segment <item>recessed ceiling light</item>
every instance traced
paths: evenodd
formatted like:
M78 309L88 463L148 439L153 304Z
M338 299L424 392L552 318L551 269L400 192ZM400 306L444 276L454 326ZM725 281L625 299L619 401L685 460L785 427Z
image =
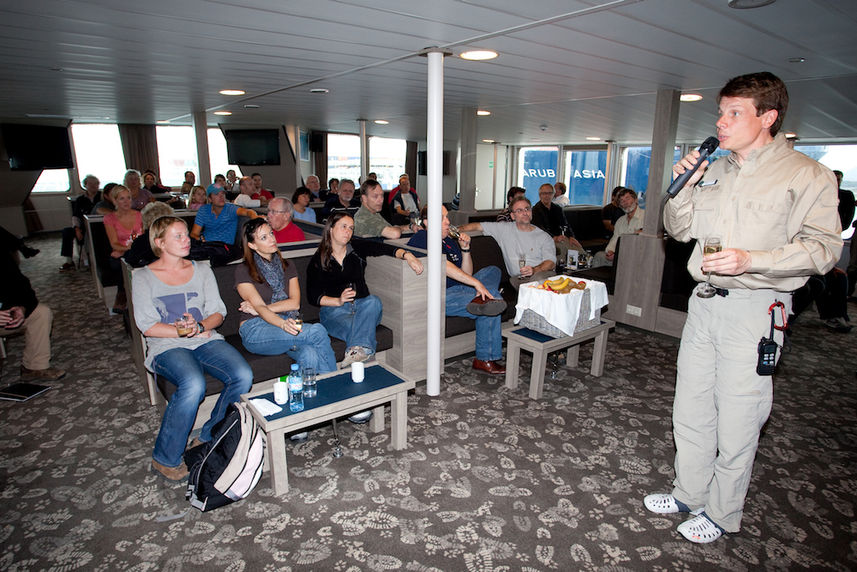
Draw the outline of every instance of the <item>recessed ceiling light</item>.
M389 121L388 120L378 119L373 121L375 122L373 123L380 125L388 125L389 123Z
M797 134L793 132L787 132L783 135L788 139L793 139L797 137Z
M588 136L587 135L586 140L591 141L599 141L602 139L599 137L592 136Z
M491 112L487 110L477 110L477 115L480 116L490 116L491 114Z
M498 53L492 50L470 50L470 51L461 52L460 56L462 59L474 61L481 61L493 59L498 57Z
M686 93L680 95L680 101L685 102L695 102L700 101L704 98L701 94L693 93Z
M246 109L259 109L260 107L260 105L256 104L245 104L243 107Z
M482 141L483 143L492 144L496 143L496 141L492 139L483 139Z
M807 60L803 57L793 57L788 59L789 64L790 63L803 63Z
M234 96L238 96L245 95L246 92L244 90L232 89L226 89L218 91L221 95Z
M310 93L317 94L325 94L329 93L330 90L325 88L313 88L309 90Z
M214 113L215 115L224 116L228 116L232 115L232 112L230 111L215 111Z
M731 8L738 9L750 9L757 8L771 4L777 0L729 0L727 5Z

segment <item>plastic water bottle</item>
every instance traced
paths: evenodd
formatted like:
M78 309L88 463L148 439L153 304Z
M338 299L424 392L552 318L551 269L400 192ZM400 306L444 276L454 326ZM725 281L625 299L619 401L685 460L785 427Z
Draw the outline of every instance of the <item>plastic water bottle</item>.
M274 393L274 401L279 405L286 404L289 400L289 391L288 376L281 376L276 382L275 380L273 389Z
M290 395L289 404L290 410L293 412L298 412L304 410L303 391L303 382L299 364L291 364L291 372L288 377L288 387Z

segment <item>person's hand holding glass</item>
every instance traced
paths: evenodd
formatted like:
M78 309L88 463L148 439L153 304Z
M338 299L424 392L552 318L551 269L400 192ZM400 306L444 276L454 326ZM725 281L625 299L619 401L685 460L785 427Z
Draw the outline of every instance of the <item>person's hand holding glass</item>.
M703 257L716 253L721 252L722 248L720 237L711 236L706 238L704 242L703 253ZM697 291L697 296L703 298L712 298L716 293L716 289L710 284L711 272L706 272L707 276L707 282Z
M340 301L340 305L343 305L347 303L351 303L351 313L355 315L356 309L354 303L356 296L356 285L352 282L347 283L345 288L340 295L339 299Z

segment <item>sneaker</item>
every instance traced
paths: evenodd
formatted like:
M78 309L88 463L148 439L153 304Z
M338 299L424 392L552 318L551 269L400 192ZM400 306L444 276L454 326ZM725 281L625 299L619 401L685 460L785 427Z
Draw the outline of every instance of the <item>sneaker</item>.
M692 542L704 544L713 542L722 536L725 531L710 519L706 513L702 512L700 514L691 519L684 522L677 527L677 531L686 539Z
M848 325L845 320L841 317L837 317L825 321L824 324L827 328L837 333L846 333L851 332L852 326Z
M180 482L186 480L188 477L189 471L185 463L183 461L179 466L173 467L168 467L159 463L153 459L152 462L152 470L167 480L173 482Z
M189 446L190 449L192 449L199 446L204 444L205 442L201 441L199 437L195 437L191 442Z
M671 494L664 494L653 494L647 495L644 499L644 506L650 511L659 514L669 514L681 512L697 515L702 512L702 508L693 511L685 504L678 500Z
M344 357L340 364L340 368L343 369L349 367L352 363L356 361L361 361L356 359L356 347L350 347L346 349Z
M308 431L303 431L305 432L296 433L290 436L290 440L294 443L298 443L297 444L305 442L308 440Z
M48 381L54 381L60 379L66 375L66 371L61 369L52 367L40 370L32 370L27 368L22 365L20 369L20 377L21 381L35 381L39 380Z
M372 410L368 410L352 415L348 419L351 423L358 424L363 424L367 422L372 418L373 414Z

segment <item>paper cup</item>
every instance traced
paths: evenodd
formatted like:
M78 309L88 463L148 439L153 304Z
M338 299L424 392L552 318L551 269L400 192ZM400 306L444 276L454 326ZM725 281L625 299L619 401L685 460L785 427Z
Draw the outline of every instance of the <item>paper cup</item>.
M351 364L351 371L352 381L355 383L360 383L364 381L364 362L355 362Z

